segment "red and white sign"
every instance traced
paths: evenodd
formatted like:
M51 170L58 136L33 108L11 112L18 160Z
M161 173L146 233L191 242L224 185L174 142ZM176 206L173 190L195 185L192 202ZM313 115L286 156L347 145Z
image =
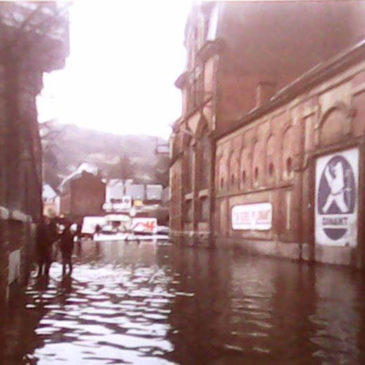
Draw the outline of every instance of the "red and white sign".
M157 229L157 219L155 218L133 218L132 223L131 230L135 233L148 233L152 234L156 233Z
M270 230L272 227L272 203L260 203L256 204L237 205L232 208L232 228L235 230Z

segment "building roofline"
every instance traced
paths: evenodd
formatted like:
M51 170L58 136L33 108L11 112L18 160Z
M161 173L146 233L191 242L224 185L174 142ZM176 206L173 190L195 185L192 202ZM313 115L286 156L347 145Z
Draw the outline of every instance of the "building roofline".
M360 41L351 47L346 49L327 61L318 64L278 91L269 101L262 105L251 110L238 120L234 122L233 126L221 133L216 135L216 140L220 139L234 132L245 125L271 111L288 102L309 89L349 67L365 57L365 38Z

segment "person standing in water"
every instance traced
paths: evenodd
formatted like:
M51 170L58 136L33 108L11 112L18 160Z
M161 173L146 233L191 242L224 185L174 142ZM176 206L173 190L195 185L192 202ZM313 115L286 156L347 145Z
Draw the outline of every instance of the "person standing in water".
M60 237L60 249L62 257L62 261L63 271L62 269L63 277L66 273L66 266L68 266L68 274L71 275L73 270L72 263L72 254L74 246L74 236L75 236L71 231L71 223L67 223Z
M52 245L53 241L49 229L49 223L46 217L42 216L37 226L36 231L36 249L38 265L38 272L37 276L39 277L43 275L48 276L50 267L52 260Z

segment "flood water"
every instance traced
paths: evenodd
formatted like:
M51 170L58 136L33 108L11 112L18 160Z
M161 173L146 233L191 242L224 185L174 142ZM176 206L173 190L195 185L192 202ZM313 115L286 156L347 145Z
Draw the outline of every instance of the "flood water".
M363 274L347 269L320 265L316 266L269 258L247 256L234 252L177 247L153 243L83 243L81 254L77 256L72 278L62 278L61 266L56 262L52 266L49 280L32 278L24 294L13 297L8 312L1 316L0 364L7 364L199 364L365 364L365 312Z

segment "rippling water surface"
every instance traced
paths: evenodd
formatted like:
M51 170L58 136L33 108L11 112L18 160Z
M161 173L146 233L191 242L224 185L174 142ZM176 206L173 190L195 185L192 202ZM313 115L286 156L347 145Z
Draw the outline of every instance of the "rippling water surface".
M362 274L345 269L323 266L312 266L274 259L249 257L232 252L175 247L156 243L135 243L109 242L98 243L85 243L75 259L76 263L72 277L62 277L61 265L53 263L49 280L32 278L24 294L14 298L1 323L0 364L7 364L198 364L248 364L252 363L303 364L365 364L365 307Z

